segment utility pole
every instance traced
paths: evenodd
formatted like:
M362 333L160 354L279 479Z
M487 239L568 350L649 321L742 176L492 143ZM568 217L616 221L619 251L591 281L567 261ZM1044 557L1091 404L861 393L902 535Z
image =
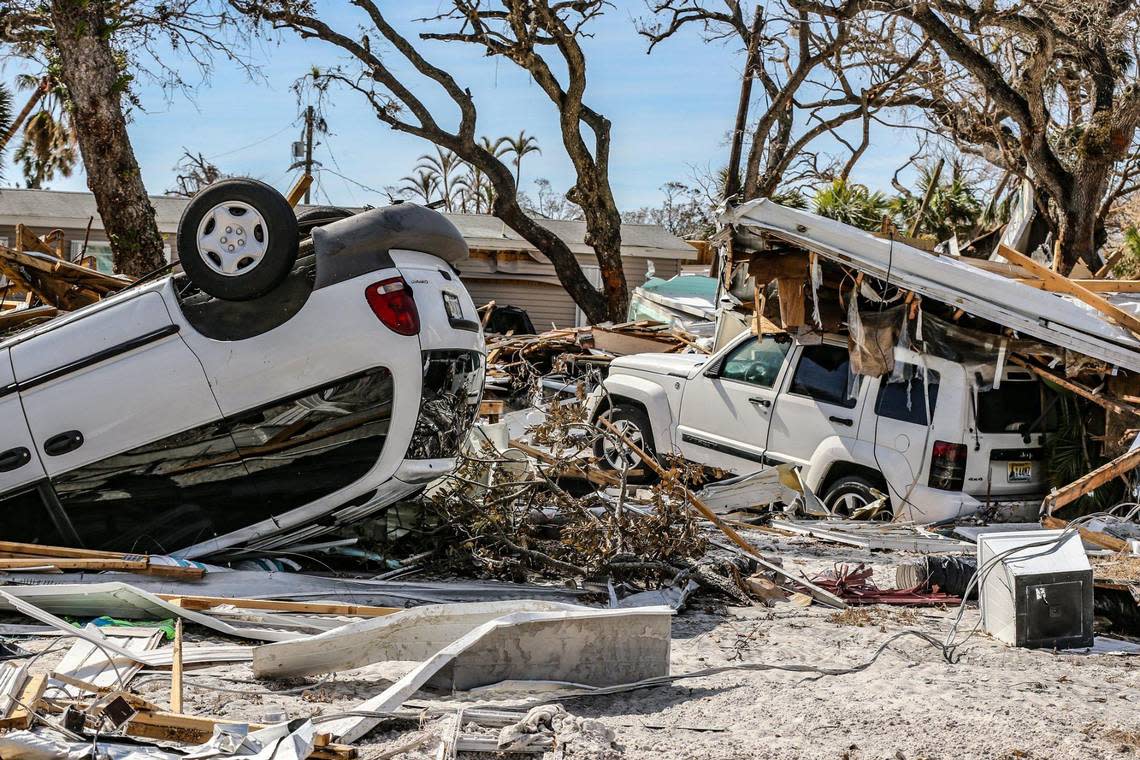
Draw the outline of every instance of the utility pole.
M310 104L306 109L305 116L305 147L304 170L306 175L312 175L313 161L312 157L313 147L313 135L314 109ZM306 205L310 204L310 189L306 188L304 199Z

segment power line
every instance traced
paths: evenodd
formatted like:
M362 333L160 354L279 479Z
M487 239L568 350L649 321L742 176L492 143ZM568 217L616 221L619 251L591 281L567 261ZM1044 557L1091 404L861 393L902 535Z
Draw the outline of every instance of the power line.
M229 156L256 146L268 141L276 137L293 127L293 124L289 124L276 132L266 137L244 146L225 152L211 155L206 157L208 160L212 160Z

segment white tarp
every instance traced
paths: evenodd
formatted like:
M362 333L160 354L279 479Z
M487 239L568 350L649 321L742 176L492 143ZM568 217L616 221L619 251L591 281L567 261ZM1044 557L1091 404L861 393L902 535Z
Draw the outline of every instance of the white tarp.
M949 256L923 251L805 211L787 208L763 198L726 211L720 221L736 228L738 233L758 235L765 233L794 244L837 263L847 265L881 279L1052 344L1134 371L1140 371L1140 339L1084 304L975 267Z

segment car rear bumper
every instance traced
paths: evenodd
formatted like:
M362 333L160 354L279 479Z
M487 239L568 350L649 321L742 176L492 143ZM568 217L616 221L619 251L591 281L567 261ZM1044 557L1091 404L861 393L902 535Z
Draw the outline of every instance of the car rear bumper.
M961 492L947 491L918 485L908 494L904 491L905 501L892 491L892 501L895 505L895 513L905 519L923 523L941 522L969 516L984 512L998 522L1023 522L1036 520L1044 495L1025 495L984 498Z

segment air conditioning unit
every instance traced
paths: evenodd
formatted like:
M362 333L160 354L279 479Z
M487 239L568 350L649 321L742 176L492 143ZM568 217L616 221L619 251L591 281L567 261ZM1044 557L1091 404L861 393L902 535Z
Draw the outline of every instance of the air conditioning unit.
M991 533L979 535L976 543L979 573L993 565L980 580L979 597L984 631L1010 646L1060 649L1092 646L1093 642L1093 574L1079 535L1074 531L1062 538L1063 530Z

